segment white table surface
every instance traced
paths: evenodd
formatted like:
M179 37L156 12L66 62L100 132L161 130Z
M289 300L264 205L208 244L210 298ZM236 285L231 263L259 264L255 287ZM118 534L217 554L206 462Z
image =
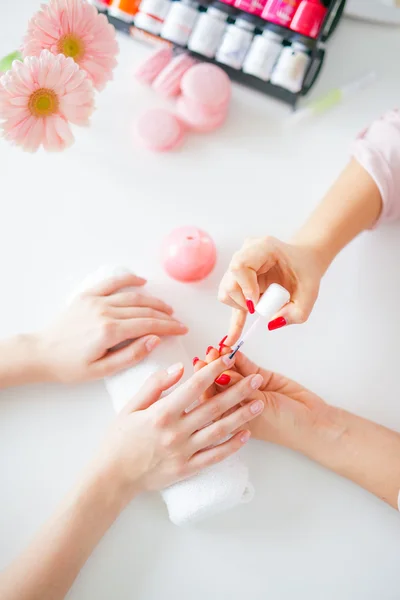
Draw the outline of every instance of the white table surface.
M161 276L157 255L161 237L177 225L194 224L208 230L218 245L219 259L216 271L205 283L189 286L170 283L167 295L191 329L186 344L191 355L199 354L225 334L230 312L216 301L216 286L233 250L240 246L244 237L268 233L286 237L302 222L346 161L349 142L362 127L399 100L400 30L346 21L329 44L327 62L313 96L375 68L380 76L378 84L328 114L297 129L284 132L281 125L289 109L266 97L235 86L230 120L220 132L202 137L191 135L180 152L154 156L136 146L131 135L133 121L144 107L161 103L151 91L141 89L131 74L148 49L121 36L121 54L115 80L99 98L91 129L78 131L74 148L60 155L28 155L0 141L1 223L0 248L2 285L0 336L41 327L59 310L74 284L105 261L135 264L140 273ZM245 450L258 494L253 503L202 524L195 529L178 529L168 522L162 501L156 496L136 500L111 529L84 568L69 596L73 600L241 599L388 600L399 598L400 517L396 512L358 488L285 449L253 443ZM326 278L315 310L308 324L249 341L248 352L262 363L300 380L331 402L400 430L399 336L400 248L399 224L362 236L336 261ZM93 452L114 414L102 383L73 387L43 386L5 391L0 396L0 566L4 565L22 549L76 479L79 470ZM35 0L22 0L0 4L0 56L18 46L28 18L39 3Z

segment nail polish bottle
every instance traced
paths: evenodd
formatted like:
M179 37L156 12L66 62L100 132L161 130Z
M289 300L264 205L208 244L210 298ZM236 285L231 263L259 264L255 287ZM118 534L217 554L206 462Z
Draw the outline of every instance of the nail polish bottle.
M261 15L266 3L266 0L235 0L234 4L235 8L239 9L243 11L257 16L261 16Z
M311 61L311 47L306 43L309 41L301 36L294 35L291 40L291 45L284 47L278 59L271 76L271 83L281 87L293 93L298 93L301 91L306 73ZM314 43L309 40L310 44Z
M231 6L218 2L214 2L206 11L201 13L196 23L188 43L188 48L193 51L212 59L216 53L226 29L228 17L236 14L236 10Z
M300 34L313 38L317 37L323 24L328 9L318 0L303 0L299 6L294 16L290 25L290 29Z
M155 35L159 35L165 19L171 7L171 4L170 0L142 0L140 5L138 14L134 18L134 22L135 26Z
M223 39L216 55L216 60L221 63L229 66L235 69L241 69L245 57L253 39L255 27L258 23L259 19L253 15L245 14L241 14L233 24L227 26Z
M267 0L266 4L261 16L266 20L285 27L289 27L292 20L301 1L302 0Z
M283 49L283 42L285 31L277 25L267 24L264 29L262 35L256 35L243 64L243 72L250 74L264 81L269 80L275 64Z
M190 0L178 0L173 2L170 10L166 18L163 26L161 30L161 36L166 39L171 41L176 44L185 46L191 34L196 21L199 15L197 3Z

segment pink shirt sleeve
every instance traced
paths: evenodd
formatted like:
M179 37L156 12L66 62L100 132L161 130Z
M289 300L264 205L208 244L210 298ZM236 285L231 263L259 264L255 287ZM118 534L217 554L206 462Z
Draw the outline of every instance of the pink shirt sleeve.
M391 111L375 122L365 131L359 137L355 142L352 151L353 156L371 176L379 188L383 203L382 212L375 226L400 218L400 113L396 111Z

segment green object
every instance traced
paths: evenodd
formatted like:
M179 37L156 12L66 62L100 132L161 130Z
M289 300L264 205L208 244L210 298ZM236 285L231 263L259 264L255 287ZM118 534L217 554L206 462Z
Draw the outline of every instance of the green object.
M22 56L20 52L18 51L14 51L16 52L11 53L0 60L0 72L5 72L11 69L12 63L15 60L22 60Z
M340 103L343 95L341 89L335 89L330 92L323 98L311 103L310 106L316 114L324 112L330 108Z

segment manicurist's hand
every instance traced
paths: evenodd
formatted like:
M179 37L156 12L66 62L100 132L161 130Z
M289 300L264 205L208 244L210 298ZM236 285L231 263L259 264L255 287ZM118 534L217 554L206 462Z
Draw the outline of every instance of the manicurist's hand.
M160 300L142 293L140 289L145 283L144 279L130 273L109 279L80 294L48 328L38 334L35 339L37 357L41 362L46 379L67 382L75 382L100 378L111 375L120 370L135 364L147 356L160 342L160 336L181 335L187 333L187 328L172 316L172 308ZM109 352L112 347L125 343L125 347ZM136 290L124 291L134 286Z
M323 270L318 254L313 248L293 243L288 244L272 237L264 237L246 241L241 249L235 253L219 287L219 300L233 308L232 317L226 344L233 345L239 338L245 324L247 313L254 313L254 308L261 296L271 283L278 283L290 292L291 300L286 306L282 308L268 326L272 330L290 324L301 323L307 320L317 298Z
M212 393L202 397L204 404L212 400L212 395L235 385L243 378L256 373L262 376L263 383L253 396L253 401L261 400L265 407L262 414L248 424L254 438L284 446L302 454L369 491L395 508L398 506L400 485L400 434L382 426L326 403L317 395L287 377L270 371L259 366L238 351L234 367L226 371L217 379ZM195 372L200 371L215 360L219 360L219 351L210 347L204 360L197 359L195 363ZM225 348L221 351L229 356L230 348Z

